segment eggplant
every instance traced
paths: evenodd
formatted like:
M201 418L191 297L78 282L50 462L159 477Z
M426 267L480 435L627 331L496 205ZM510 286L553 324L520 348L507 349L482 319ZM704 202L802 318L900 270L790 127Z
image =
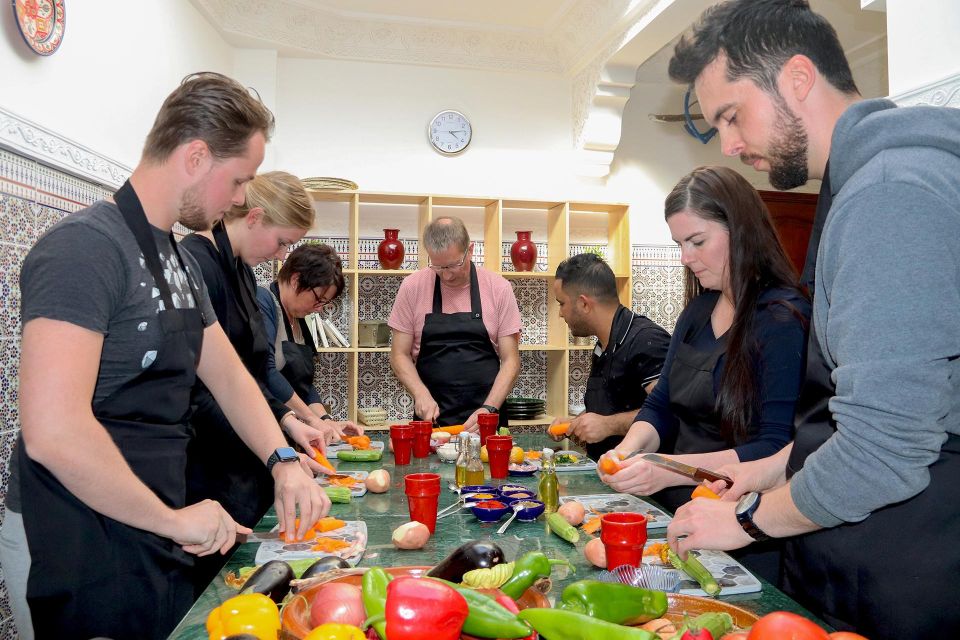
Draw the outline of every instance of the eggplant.
M286 562L279 560L271 560L256 569L245 582L240 593L257 593L268 595L274 602L279 604L286 596L290 589L290 581L295 578L294 571Z
M352 566L345 560L337 556L332 555L322 557L317 560L301 573L301 579L305 579L317 576L328 571L339 569L348 569Z
M429 577L440 578L458 584L462 581L463 575L468 571L481 568L488 568L506 562L504 554L500 547L488 540L475 540L466 543L456 549L427 573Z

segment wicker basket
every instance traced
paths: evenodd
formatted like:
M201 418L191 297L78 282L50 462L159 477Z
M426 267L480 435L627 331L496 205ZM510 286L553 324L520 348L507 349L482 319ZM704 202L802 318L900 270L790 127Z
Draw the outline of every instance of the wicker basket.
M301 181L305 189L315 191L331 191L354 190L358 189L358 185L352 181L344 179L332 177L312 177L308 178L303 178Z

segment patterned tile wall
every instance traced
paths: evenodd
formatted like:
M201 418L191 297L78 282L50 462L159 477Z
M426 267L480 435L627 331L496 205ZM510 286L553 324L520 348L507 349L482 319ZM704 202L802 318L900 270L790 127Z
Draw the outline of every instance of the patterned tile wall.
M4 512L3 504L9 480L9 463L20 429L18 406L19 398L20 328L20 300L19 275L23 261L29 250L44 232L68 214L107 196L112 192L0 149L0 522ZM15 638L6 586L0 574L0 638Z
M388 415L388 421L406 421L412 419L414 408L414 402L412 397L393 374L389 360L389 352L368 352L359 354L358 398L357 407L383 407Z
M679 249L675 247L659 246L633 245L632 250L632 286L633 310L648 317L662 326L668 331L672 333L683 305L684 269L679 260Z
M520 344L546 344L547 340L548 285L545 279L536 279L510 280L519 307L522 323Z
M318 389L322 403L328 408L331 414L338 420L344 420L348 418L349 408L346 404L348 392L348 359L353 355L348 353L335 353L324 352L319 355L315 362L315 370L314 385Z

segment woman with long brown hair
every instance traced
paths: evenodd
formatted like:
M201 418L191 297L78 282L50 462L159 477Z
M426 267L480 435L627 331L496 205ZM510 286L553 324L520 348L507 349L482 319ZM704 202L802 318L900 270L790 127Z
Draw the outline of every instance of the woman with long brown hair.
M714 469L729 463L764 458L777 452L792 439L794 406L801 380L810 307L807 297L797 284L797 275L782 248L768 212L756 190L739 173L724 167L701 167L682 178L665 200L665 217L686 268L686 307L677 322L661 377L623 441L609 455L624 457L637 450L663 452L684 463ZM695 481L634 457L621 462L622 469L613 475L600 474L603 480L618 491L651 496L672 511L688 500Z

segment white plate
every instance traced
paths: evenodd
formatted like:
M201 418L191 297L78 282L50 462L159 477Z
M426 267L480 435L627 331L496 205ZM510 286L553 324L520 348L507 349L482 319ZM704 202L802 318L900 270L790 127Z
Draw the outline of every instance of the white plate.
M577 456L578 461L575 463L556 463L555 468L558 473L562 472L583 471L592 471L597 469L597 463L591 459L585 453L569 450L563 450L555 452L554 461L558 455L563 454L571 454ZM535 465L539 471L541 467L541 459L527 460L527 463Z

